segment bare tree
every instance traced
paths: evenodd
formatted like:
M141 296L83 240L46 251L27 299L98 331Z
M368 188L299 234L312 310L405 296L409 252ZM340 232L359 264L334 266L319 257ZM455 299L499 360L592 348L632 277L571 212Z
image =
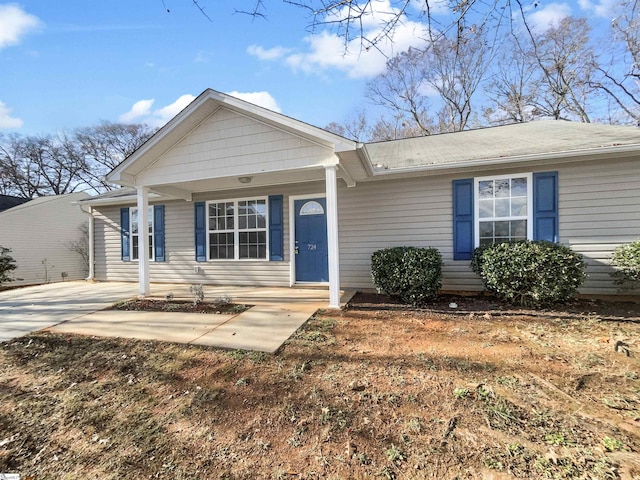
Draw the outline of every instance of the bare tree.
M465 30L456 31L457 36L453 38L440 37L423 50L411 49L396 56L388 61L386 71L371 81L367 87L367 95L372 102L385 108L396 124L401 123L405 134L424 135L440 132L465 130L468 126L473 114L473 102L490 64L491 56L486 44L486 38L481 29L473 27ZM438 109L432 107L430 97L441 105Z
M114 187L106 181L106 175L150 138L156 130L151 128L145 124L123 124L103 122L98 125L79 129L74 132L72 136L73 149L69 155L82 156L86 168L81 173L83 180L95 192L110 190Z
M583 122L590 122L589 107L589 100L594 94L592 83L596 62L596 56L589 44L591 29L585 18L566 17L557 25L540 34L531 33L531 49L526 53L537 65L539 72L537 79L539 91L535 100L536 116L544 116L556 119L575 120Z
M620 5L618 15L612 21L612 40L607 62L601 62L596 68L600 76L592 80L592 86L606 94L623 113L640 126L640 9L637 0L623 0Z
M534 81L536 66L528 59L517 42L513 48L506 48L498 61L491 80L488 84L486 92L489 103L484 112L485 117L489 124L498 125L516 123L521 123L532 120L538 84Z
M367 84L367 97L375 104L384 108L396 119L396 123L403 122L407 125L411 124L421 135L428 135L432 133L434 126L434 121L429 115L430 104L428 98L425 94L426 84L424 64L428 60L425 51L411 48L407 51L403 52L387 61L386 70Z
M48 195L58 195L81 190L92 190L97 193L103 192L112 188L104 179L107 173L138 148L155 132L145 125L127 125L104 123L97 126L77 130L71 133L62 133L55 137L49 135L31 136L22 136L15 134L0 137L0 192L25 198Z

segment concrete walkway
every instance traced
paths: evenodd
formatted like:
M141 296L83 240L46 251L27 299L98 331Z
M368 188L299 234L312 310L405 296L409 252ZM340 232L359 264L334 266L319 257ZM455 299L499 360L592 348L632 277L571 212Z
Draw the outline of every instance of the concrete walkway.
M135 296L138 284L109 282L99 283L69 282L64 284L57 284L0 292L0 341L26 334L30 331L46 328L53 332L144 339L193 344L231 349L243 349L273 353L317 310L328 305L328 290L319 289L235 287L222 287L204 286L205 301L224 295L231 296L234 303L255 305L241 314L200 314L173 312L147 312L102 310L117 301ZM187 285L151 284L152 297L163 298L170 293L174 299L192 299ZM344 303L349 301L354 292L345 292L342 298ZM5 310L11 314L5 320ZM15 296L5 295L15 291Z

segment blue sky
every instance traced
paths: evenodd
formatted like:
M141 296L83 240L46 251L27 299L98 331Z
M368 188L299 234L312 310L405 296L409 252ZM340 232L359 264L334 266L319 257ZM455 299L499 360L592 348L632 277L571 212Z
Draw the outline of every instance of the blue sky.
M255 0L218 1L200 0L212 22L199 13L190 0L56 0L39 0L10 3L0 1L0 133L42 134L92 125L101 121L146 122L155 126L162 125L203 90L210 88L234 95L321 127L332 121L342 121L359 108L368 104L363 92L367 80L384 70L385 56L376 50L360 53L357 44L345 55L343 41L330 30L317 30L313 36L307 30L311 20L305 11L276 0L265 0L266 20L235 13L235 9L251 9ZM568 15L589 16L596 25L607 25L615 0L572 0L552 2L537 2L537 7L530 7L530 20L541 28ZM387 55L421 44L426 27L414 19L406 19L396 33L395 42L379 45ZM368 33L375 32L384 13L372 17L365 26ZM377 0L373 3L379 12L389 12L389 0ZM446 6L434 4L438 15L446 19Z

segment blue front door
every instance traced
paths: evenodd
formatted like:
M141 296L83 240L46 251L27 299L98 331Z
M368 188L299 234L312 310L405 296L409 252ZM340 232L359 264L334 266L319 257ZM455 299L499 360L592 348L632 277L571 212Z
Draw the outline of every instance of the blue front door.
M326 211L326 203L325 198L294 200L295 218L295 269L297 282L328 282L328 257Z

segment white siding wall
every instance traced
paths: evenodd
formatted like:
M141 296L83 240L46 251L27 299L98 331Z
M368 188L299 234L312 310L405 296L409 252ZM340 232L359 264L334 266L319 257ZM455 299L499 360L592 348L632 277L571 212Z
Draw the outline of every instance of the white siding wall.
M373 288L370 273L370 257L375 250L392 246L438 247L444 258L443 289L473 291L482 289L481 283L470 269L468 261L453 261L452 212L451 183L454 179L522 172L555 170L559 171L560 241L586 256L589 278L582 289L583 293L614 294L618 292L609 275L608 258L614 246L640 238L640 171L638 159L610 161L604 164L589 163L542 167L493 170L458 175L424 176L392 180L361 182L354 188L348 188L340 181L338 191L341 283L343 288ZM209 200L278 194L284 194L285 262L194 262L193 204L185 202L166 203L166 248L168 261L151 265L151 281L172 282L272 285L289 285L289 195L324 192L324 182L255 189L221 195L200 193L194 200ZM120 261L119 207L101 208L96 221L96 275L98 279L121 280L137 280L137 263ZM196 265L202 268L203 274L193 273Z
M587 265L588 278L581 290L582 293L603 294L620 294L609 275L612 271L608 259L616 245L640 239L640 159L627 159L597 163L569 164L531 168L524 167L436 177L417 177L388 181L376 181L358 184L354 189L340 188L339 199L341 265L341 282L343 287L373 288L370 275L370 257L375 250L392 246L431 246L439 249L444 258L443 289L473 291L482 289L482 285L469 267L469 261L454 261L452 246L452 180L456 179L533 171L559 171L559 232L560 242L583 254Z
M288 225L289 219L289 195L324 192L324 183L291 185L286 188L274 187L259 189L236 190L232 192L199 194L195 196L193 202L175 201L165 203L165 253L167 262L150 262L150 274L152 282L175 282L213 284L275 286L290 286L289 239ZM284 261L218 261L196 262L194 248L194 202L229 198L238 199L270 195L284 195ZM120 206L96 208L96 249L96 279L104 280L138 281L138 262L122 262L120 246ZM199 272L195 273L195 267L199 267Z
M138 176L138 180L143 184L165 184L180 181L188 181L261 172L303 168L309 166L336 163L336 158L331 149L225 109L220 109L154 163L149 169Z
M10 255L15 259L17 267L11 275L17 280L10 285L24 285L82 279L88 275L88 269L81 256L69 249L69 242L78 241L81 237L80 227L84 223L88 223L88 216L72 203L88 196L84 194L72 194L63 196L39 198L0 213L0 245L12 249ZM67 274L66 278L61 277L63 272Z

